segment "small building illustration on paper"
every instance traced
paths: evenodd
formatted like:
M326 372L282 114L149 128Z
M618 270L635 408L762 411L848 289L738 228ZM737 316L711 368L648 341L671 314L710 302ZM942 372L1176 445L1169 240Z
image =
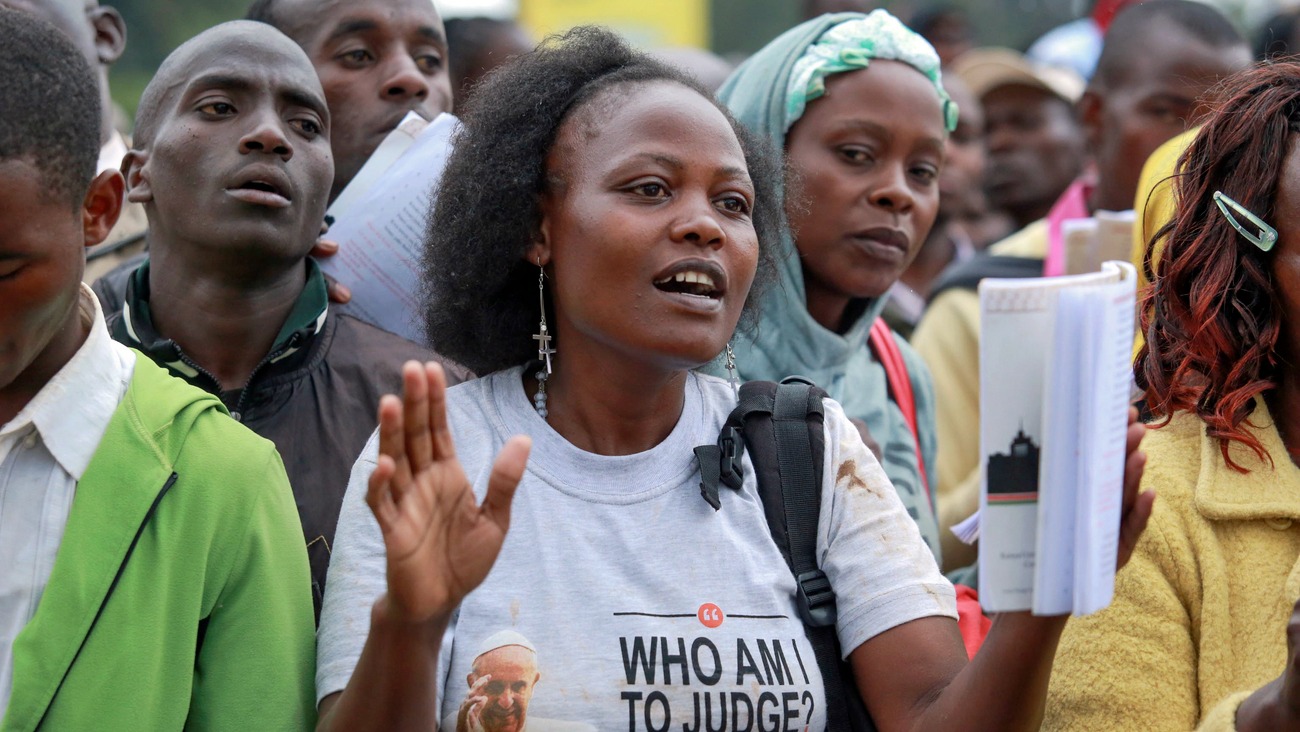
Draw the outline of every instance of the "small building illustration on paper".
M1008 452L989 454L987 468L988 503L995 504L1035 503L1038 499L1040 448L1024 430L1022 426L1012 440Z

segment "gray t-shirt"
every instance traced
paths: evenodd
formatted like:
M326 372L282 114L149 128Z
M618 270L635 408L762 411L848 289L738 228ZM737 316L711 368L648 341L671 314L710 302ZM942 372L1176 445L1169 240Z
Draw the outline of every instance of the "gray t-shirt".
M448 730L462 717L486 730L531 728L612 730L803 729L824 728L822 681L793 600L794 579L769 534L747 455L743 490L722 489L722 509L716 512L701 498L694 446L713 443L736 400L727 382L690 373L682 416L669 437L643 454L610 457L587 453L571 445L538 416L523 388L520 368L454 387L448 394L448 416L459 457L481 501L494 457L509 436L522 433L534 439L528 468L514 499L509 534L487 579L464 600L447 634L440 659L442 716ZM926 615L956 617L954 595L882 470L838 405L827 399L824 484L817 544L823 569L838 592L838 634L845 654L885 630ZM320 698L344 689L361 653L373 603L385 589L384 546L379 528L365 503L367 481L375 465L378 444L373 436L354 467L340 518L319 631L317 689Z

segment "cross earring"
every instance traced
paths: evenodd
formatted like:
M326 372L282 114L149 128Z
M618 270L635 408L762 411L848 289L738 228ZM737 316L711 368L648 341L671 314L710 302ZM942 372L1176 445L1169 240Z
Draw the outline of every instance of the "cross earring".
M557 352L550 345L552 337L549 333L545 312L545 304L544 283L545 275L539 257L538 261L539 271L538 283L540 322L538 334L531 337L538 342L538 359L543 362L547 375L552 373L551 356Z
M551 345L552 337L549 333L545 311L545 303L544 270L539 256L537 262L539 267L538 286L540 319L539 332L531 337L538 342L538 352L539 368L535 375L538 383L538 390L534 397L534 406L539 415L544 419L548 416L546 385L552 370L551 357L557 352Z
M737 375L735 356L730 342L728 342L725 352L726 359L724 365L728 373L728 380L733 390L734 394L738 400L739 381Z

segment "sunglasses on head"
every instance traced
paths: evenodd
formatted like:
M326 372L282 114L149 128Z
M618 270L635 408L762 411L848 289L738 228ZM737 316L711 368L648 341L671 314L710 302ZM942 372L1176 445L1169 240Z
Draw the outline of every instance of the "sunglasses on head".
M1229 224L1242 236L1264 252L1270 251L1276 243L1278 236L1277 231L1271 226L1240 204L1220 191L1214 191L1213 200L1224 215ZM1244 218L1257 231L1252 231L1248 226L1240 221L1238 217Z

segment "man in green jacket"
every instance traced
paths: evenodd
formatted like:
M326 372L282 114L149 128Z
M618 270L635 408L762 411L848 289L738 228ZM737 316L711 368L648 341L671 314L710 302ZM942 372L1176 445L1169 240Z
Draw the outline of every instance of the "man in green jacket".
M27 15L0 9L0 205L0 450L0 731L63 730L294 730L312 727L314 644L308 565L293 501L281 461L272 445L229 418L219 400L190 386L110 338L96 299L81 282L85 248L103 241L120 213L124 183L116 169L95 175L100 115L95 79L85 59L56 29Z

